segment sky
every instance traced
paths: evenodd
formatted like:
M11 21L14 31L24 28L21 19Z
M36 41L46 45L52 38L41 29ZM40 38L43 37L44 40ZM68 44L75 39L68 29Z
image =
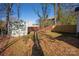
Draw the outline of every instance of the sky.
M41 4L37 3L21 3L20 6L20 19L25 20L23 21L28 21L28 20L32 22L34 24L36 24L39 18L37 15L36 13L35 15L34 9L40 10L39 11L41 14ZM50 4L49 8L48 6L49 12L49 17L53 17L54 15L53 3L52 5ZM16 12L17 8L16 10L16 4L14 4L13 8L14 12L13 10L15 16L17 16L17 10Z
M21 7L20 14L20 18L25 21L26 21L30 20L33 24L37 23L37 22L39 18L37 15L36 13L35 15L34 9L38 9L40 13L41 11L41 5L39 3L35 4L36 3L29 3L31 4L28 3L26 4L20 4L20 9ZM49 11L49 17L53 17L54 15L53 5L50 5L48 9L49 9L50 13Z

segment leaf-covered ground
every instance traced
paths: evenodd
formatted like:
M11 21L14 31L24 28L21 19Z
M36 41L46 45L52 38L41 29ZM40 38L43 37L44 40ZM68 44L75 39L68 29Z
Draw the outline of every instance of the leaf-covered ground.
M47 33L40 32L39 36L41 37L40 42L42 48L45 56L46 55L49 56L47 55L51 56L49 55L55 56L53 55L58 56L63 56L67 55L67 56L71 55L75 56L73 55L79 55L79 39L71 36L72 35L68 36L70 35L66 36L64 36L64 35L60 33L50 32L45 32Z
M1 55L5 55L5 56L12 56L13 54L14 56L24 56L27 55L27 56L32 54L32 47L34 43L33 42L31 38L33 36L33 34L32 35L27 35L28 36L18 37L18 38L14 38L13 39L11 38L11 39L6 39L6 40L2 41L2 44L0 44L1 45L1 48L5 48L5 50L3 52L1 52ZM7 40L9 41L7 45ZM7 48L4 47L9 46ZM12 44L12 43L14 43ZM4 45L4 46L3 46ZM2 49L3 50L3 49Z
M44 55L47 56L66 56L64 55L68 56L72 56L70 55L75 56L77 56L78 55L79 57L79 39L74 37L70 35L65 34L67 35L65 35L61 33L51 32L47 31L49 32L40 32L42 31L38 32L38 36L40 45L42 49ZM9 39L5 38L8 40L4 40L0 41L0 48L3 48L1 47L5 48L7 45L7 47L1 54L1 55L10 56L10 55L13 56L11 55L18 56L28 56L32 55L34 42L33 39L33 34L25 36L18 38L13 38Z

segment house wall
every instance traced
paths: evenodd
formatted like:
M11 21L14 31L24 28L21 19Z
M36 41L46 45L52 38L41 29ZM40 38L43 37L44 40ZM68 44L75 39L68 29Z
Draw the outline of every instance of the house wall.
M38 31L39 29L39 27L35 27L31 26L33 27L28 27L28 33L32 32L33 31Z
M21 29L15 30L12 31L11 36L15 37L27 35L27 27L23 32Z
M10 28L11 32L11 36L15 37L27 35L28 33L28 27L31 27L32 25L32 23L30 21L28 22L29 21L25 22L24 21L19 23L19 22L15 24L13 24L17 21L14 21L11 27ZM18 29L17 27L18 24Z
M79 14L77 17L77 32L79 32Z
M11 33L10 31L11 35L11 36L15 37L20 36L27 35L27 32L26 23L22 21L13 21L12 23L11 21L10 29Z

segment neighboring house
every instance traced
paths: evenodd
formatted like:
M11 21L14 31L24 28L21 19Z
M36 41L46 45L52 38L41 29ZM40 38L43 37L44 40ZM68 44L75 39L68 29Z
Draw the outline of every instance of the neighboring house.
M33 25L31 21L26 21L14 19L12 20L10 20L9 28L9 32L10 36L15 37L27 35L28 33L35 30L35 29L32 28L37 28L39 26L37 25ZM4 34L7 32L2 30L6 30L5 25L7 24L0 24L0 28L1 26L0 31L0 35L6 35L8 34ZM29 28L30 28L30 29L29 30Z
M25 22L21 20L14 20L10 22L9 30L12 37L13 36L14 37L27 35L28 33L28 27L33 25L32 24L30 21L26 22Z
M77 32L79 35L79 7L76 7L75 9L77 20Z
M10 22L9 32L11 35L12 36L19 36L26 35L25 30L26 32L25 22L19 20L17 21L18 20L14 20Z
M29 27L28 28L28 33L32 32L33 31L38 31L40 29L39 25L33 25Z
M52 21L53 24L57 23L56 22L55 18L56 19L55 15L54 17L49 17L48 20Z

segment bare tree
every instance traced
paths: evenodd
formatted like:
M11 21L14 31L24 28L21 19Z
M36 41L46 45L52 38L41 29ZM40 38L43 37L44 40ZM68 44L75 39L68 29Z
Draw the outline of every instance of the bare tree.
M74 11L75 7L79 6L79 4L75 3L77 4L72 3L70 4L68 3L64 4L65 3L61 4L60 11L60 17L59 15L60 19L60 22L63 24L75 25L76 23L76 17L74 13Z
M18 2L17 7L17 11L18 21L20 18L20 4Z
M53 3L54 11L55 23L56 24L57 24L56 17L57 13L56 15L57 12L56 3Z
M18 2L17 7L17 12L18 20L20 20L20 4ZM18 33L19 35L19 40L20 38L20 33ZM19 23L18 27L19 29L19 25L20 25Z
M10 32L9 28L10 24L10 17L12 10L12 5L13 4L9 3L7 4L6 5L6 24L7 34L10 35L9 30Z
M47 19L48 17L48 4L41 4L42 10L42 17L43 19Z
M50 4L40 4L41 6L41 12L42 10L41 14L40 11L35 9L34 10L34 11L39 18L39 21L41 27L42 21L42 20L46 20L48 17L49 10L48 9L48 5Z
M57 5L58 9L57 13L58 15L57 16L57 20L61 20L60 19L61 14L60 16L61 13L61 7L59 2Z
M10 20L10 16L12 12L12 8L13 4L11 3L3 3L5 4L0 4L0 12L1 14L0 15L4 15L4 19L6 16L6 27L7 33L9 36L9 26Z

